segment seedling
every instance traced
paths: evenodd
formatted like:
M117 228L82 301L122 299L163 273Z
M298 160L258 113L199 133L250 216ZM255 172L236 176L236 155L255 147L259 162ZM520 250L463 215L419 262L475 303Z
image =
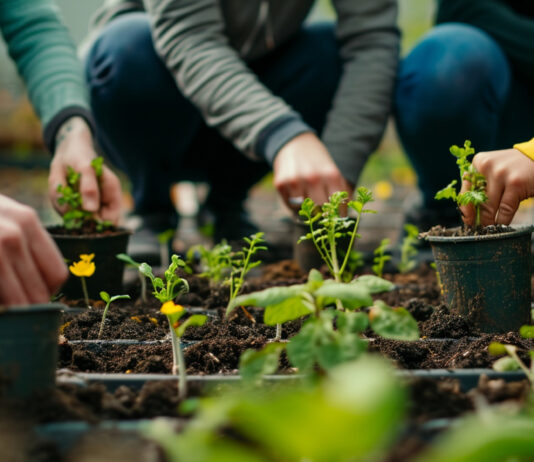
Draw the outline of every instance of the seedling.
M155 277L150 266L146 263L142 263L139 267L139 272L149 279L152 283L154 296L163 304L166 302L174 300L178 295L189 292L189 286L187 280L179 277L176 273L177 269L186 266L185 262L176 255L173 255L171 259L171 263L164 274L165 283L162 278Z
M387 261L391 260L391 256L385 253L389 249L390 240L387 238L383 238L379 246L374 250L374 256L372 270L378 277L382 277L383 275L384 266Z
M248 237L243 238L247 246L242 247L242 250L232 253L231 258L231 272L227 282L229 284L230 290L229 301L227 307L228 308L232 305L234 300L240 292L247 274L254 268L261 264L261 260L252 261L252 257L259 251L268 249L264 244L266 242L263 238L264 234L263 232L259 232Z
M405 224L404 227L405 234L401 246L401 254L400 261L398 265L398 270L402 273L406 273L412 270L417 266L417 262L416 258L418 253L417 247L419 231L416 225L410 224Z
M141 285L141 298L144 304L147 302L147 298L146 279L145 275L141 273L140 268L141 264L135 261L127 254L122 253L116 255L116 258L137 269Z
M165 314L168 320L171 333L172 348L173 354L173 360L172 375L179 375L178 390L178 396L181 401L187 396L187 377L184 357L181 345L181 338L184 334L187 328L191 326L202 326L207 320L207 315L193 315L189 317L184 321L180 323L180 319L185 313L183 306L175 304L171 299L163 304L160 311Z
M66 185L59 184L56 189L59 194L58 199L58 205L67 205L67 210L62 218L65 229L80 229L86 222L94 222L97 231L101 231L112 226L112 222L96 220L92 212L83 210L82 197L80 191L80 185L81 173L77 172L71 167L67 165ZM102 171L103 157L97 157L90 163L98 180L100 181Z
M101 291L100 294L101 299L106 303L102 318L98 335L98 339L100 339L102 335L105 321L110 304L115 301L121 299L130 299L130 295L120 295L110 296L106 291Z
M200 244L190 248L187 254L187 261L192 262L197 254L199 255L201 270L202 271L199 276L208 278L212 285L218 284L220 283L231 274L232 264L232 251L231 247L225 240L215 245L210 249Z
M470 183L470 189L458 195L456 188L457 180L453 180L449 185L436 193L435 199L451 199L461 206L472 205L475 210L475 229L480 228L480 208L483 203L487 202L488 198L486 192L486 180L483 174L477 171L468 158L476 152L471 146L471 141L465 140L463 148L453 145L450 149L451 154L457 158L456 162L460 171L460 183L464 180Z
M534 390L534 349L528 352L531 360L530 369L518 355L518 347L511 345L498 342L492 342L488 347L488 351L491 355L496 356L507 355L500 358L492 365L494 369L501 372L505 371L522 370L525 374L530 383L533 390ZM530 339L534 338L534 326L525 325L520 328L520 335L524 338Z
M395 286L390 282L372 275L361 276L349 283L337 282L333 280L324 280L318 270L311 270L307 283L284 287L275 287L237 297L227 310L227 316L239 305L265 307L264 324L275 325L306 317L308 318L299 333L291 338L286 347L290 362L302 372L312 372L317 365L326 370L341 362L356 358L366 349L367 343L360 334L369 326L378 334L388 338L411 340L419 338L417 323L406 310L389 308L385 303L373 302L372 294L390 290ZM335 304L338 299L347 311L331 310L327 308ZM358 309L375 305L373 318ZM248 361L254 361L258 358L250 352L242 366L246 367ZM270 347L272 355L279 354L283 347ZM272 364L274 359L269 358Z
M364 207L373 200L371 191L363 187L358 187L356 200L348 201L348 192L337 192L330 196L329 201L318 208L311 198L306 198L302 204L299 215L303 218L303 222L309 226L310 232L299 238L299 243L306 240L312 240L316 248L336 282L341 282L348 263L355 240L359 236L357 233L362 213L377 213ZM357 213L356 219L341 216L340 209L343 204ZM344 238L349 241L344 249L340 248L340 242ZM337 256L342 254L344 255L341 262Z
M94 257L94 253L90 254L80 254L80 261L76 262L69 266L69 269L72 274L80 278L85 302L88 308L90 308L89 303L89 297L85 278L90 277L94 274L95 270L95 263L92 261Z

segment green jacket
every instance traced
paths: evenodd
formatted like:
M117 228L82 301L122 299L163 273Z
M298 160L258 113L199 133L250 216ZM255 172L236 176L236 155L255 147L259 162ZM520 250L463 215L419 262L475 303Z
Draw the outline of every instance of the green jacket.
M486 32L495 39L507 56L515 70L529 78L534 77L534 6L530 0L439 0L436 23L451 22L463 22L477 27Z
M14 61L27 89L31 101L42 123L46 146L53 152L57 130L66 119L75 115L83 116L92 127L89 105L81 64L76 54L75 46L67 30L58 17L58 10L53 0L0 0L0 29L7 44L9 54Z

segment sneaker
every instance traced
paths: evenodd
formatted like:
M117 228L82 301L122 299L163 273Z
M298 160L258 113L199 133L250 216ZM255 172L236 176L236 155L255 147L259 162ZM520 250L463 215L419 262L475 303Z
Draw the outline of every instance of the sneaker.
M177 225L177 216L161 213L153 213L155 214L132 215L128 218L126 226L134 232L130 238L127 253L134 260L141 263L144 262L152 266L162 266L162 258L168 260L173 251L172 246L173 238L169 239L165 245L160 244L160 235L166 231L171 230L175 232Z

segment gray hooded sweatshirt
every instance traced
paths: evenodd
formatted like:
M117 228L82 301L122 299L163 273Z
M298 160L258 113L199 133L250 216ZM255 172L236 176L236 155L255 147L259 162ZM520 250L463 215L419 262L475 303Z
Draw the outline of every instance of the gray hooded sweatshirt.
M172 74L180 91L200 110L206 123L215 128L245 155L266 160L271 164L282 146L300 133L313 131L291 107L267 89L247 66L249 60L260 58L297 34L315 1L313 0L107 0L92 21L94 32L118 15L134 11L148 11L150 19L155 48ZM396 24L397 4L396 0L332 0L337 16L336 36L339 42L343 73L321 137L338 167L347 180L355 184L367 158L377 146L383 133L390 110L392 93L398 60L399 34Z

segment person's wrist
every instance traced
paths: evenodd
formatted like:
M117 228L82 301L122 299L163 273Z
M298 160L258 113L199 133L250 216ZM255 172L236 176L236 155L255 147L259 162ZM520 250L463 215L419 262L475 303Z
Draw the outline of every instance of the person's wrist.
M55 137L55 147L57 151L63 142L69 139L74 138L84 141L92 145L93 143L93 139L91 130L84 118L77 116L73 116L64 121L64 122L59 128Z

